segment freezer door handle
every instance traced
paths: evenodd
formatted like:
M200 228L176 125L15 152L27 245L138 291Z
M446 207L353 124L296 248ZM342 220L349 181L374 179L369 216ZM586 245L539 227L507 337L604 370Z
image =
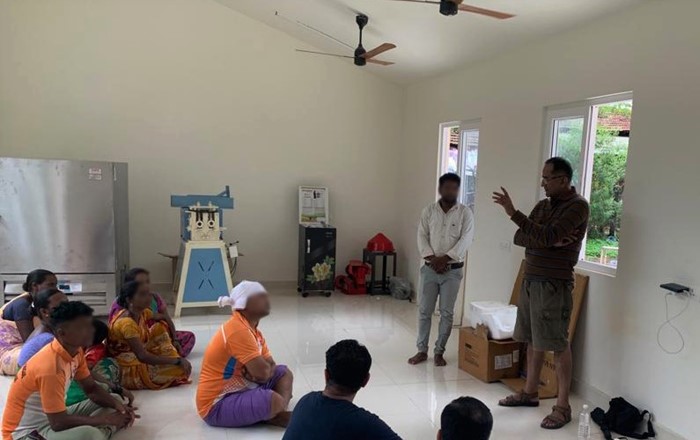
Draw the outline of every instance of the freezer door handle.
M311 240L309 239L307 239L307 249L306 253L309 254L311 251Z

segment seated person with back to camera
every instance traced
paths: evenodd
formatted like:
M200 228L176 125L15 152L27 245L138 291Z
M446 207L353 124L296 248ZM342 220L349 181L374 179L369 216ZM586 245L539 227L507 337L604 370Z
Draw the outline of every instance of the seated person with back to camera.
M399 436L384 422L377 416L353 404L353 400L360 389L366 386L370 378L371 356L368 349L354 340L343 340L332 346L326 353L326 368L325 372L326 384L324 391L309 393L300 400L294 410L291 421L282 440L400 440Z
M437 436L437 440L489 440L493 425L493 418L489 408L480 401L471 397L461 397L456 399L446 406L441 415L441 428Z

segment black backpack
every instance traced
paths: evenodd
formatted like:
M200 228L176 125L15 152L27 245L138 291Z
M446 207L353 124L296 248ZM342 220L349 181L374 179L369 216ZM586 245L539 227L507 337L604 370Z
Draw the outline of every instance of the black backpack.
M643 439L655 438L656 434L652 425L651 414L647 411L641 412L622 397L618 397L610 400L610 409L606 414L601 408L597 408L591 413L591 417L595 423L599 425L607 440L612 440L611 432L635 439ZM646 432L641 434L637 432L647 416Z

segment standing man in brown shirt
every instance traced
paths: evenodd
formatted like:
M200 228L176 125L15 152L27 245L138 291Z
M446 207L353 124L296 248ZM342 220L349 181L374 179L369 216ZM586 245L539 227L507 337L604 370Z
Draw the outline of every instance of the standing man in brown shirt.
M516 209L507 191L493 193L494 202L502 206L507 214L518 227L514 240L515 245L526 247L525 277L521 292L514 338L519 341L527 343L527 380L525 389L500 401L499 405L508 407L539 406L538 389L539 378L543 365L545 352L554 350L558 384L558 400L551 413L541 422L541 427L547 429L559 429L571 421L572 416L569 401L569 391L572 378L572 357L568 337L568 330L573 303L574 271L586 232L589 214L589 204L572 185L573 170L569 162L562 158L555 157L546 161L543 171L541 184L548 198L539 202L528 217Z

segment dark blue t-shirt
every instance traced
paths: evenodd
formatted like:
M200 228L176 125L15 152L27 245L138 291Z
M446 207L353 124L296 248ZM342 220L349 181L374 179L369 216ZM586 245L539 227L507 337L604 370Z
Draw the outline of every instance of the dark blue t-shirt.
M2 315L2 319L13 321L18 322L16 321L32 320L33 318L31 304L32 304L29 298L17 298L6 305L3 311Z
M290 423L286 430L283 440L402 440L399 436L385 423L377 416L345 400L332 399L324 396L321 392L312 392L303 397L298 403L294 409Z

